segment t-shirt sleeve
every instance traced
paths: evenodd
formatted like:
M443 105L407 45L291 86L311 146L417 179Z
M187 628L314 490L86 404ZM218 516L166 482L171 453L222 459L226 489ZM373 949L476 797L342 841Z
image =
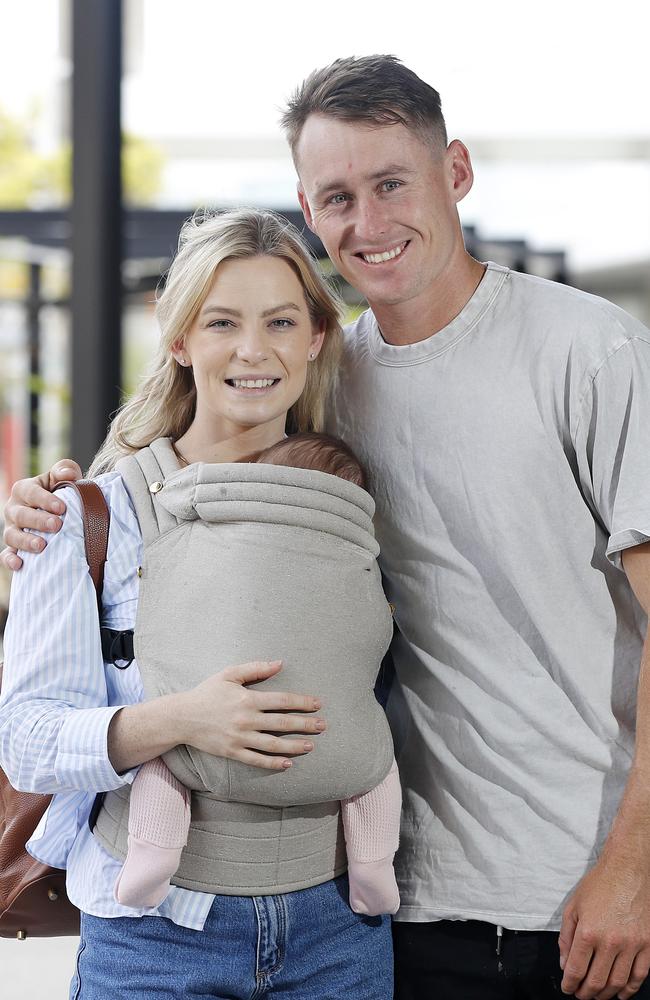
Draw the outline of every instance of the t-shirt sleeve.
M602 363L593 377L582 402L575 443L581 484L587 500L609 536L606 553L611 562L622 569L621 553L624 549L650 541L650 334L647 340L641 337L630 338Z

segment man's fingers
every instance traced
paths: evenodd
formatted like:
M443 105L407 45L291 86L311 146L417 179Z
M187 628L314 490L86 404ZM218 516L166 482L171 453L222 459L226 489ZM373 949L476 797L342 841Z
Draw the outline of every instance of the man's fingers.
M607 992L610 981L616 961L620 957L623 964L625 960L619 944L613 942L608 945L601 941L596 944L591 962L587 973L578 988L574 990L577 1000L594 1000L604 994L608 997L614 996L616 991ZM629 956L625 979L619 982L619 989L627 980L627 974L631 965L631 960L633 956Z
M13 572L18 570L22 567L23 561L17 554L16 549L8 547L0 552L0 562L8 569Z
M50 488L53 488L57 483L65 481L76 481L84 477L79 465L71 459L63 459L53 465L49 473L49 480Z
M564 993L575 994L585 978L593 953L593 946L581 937L578 931L574 936L569 953L566 958L561 988Z
M578 922L577 915L567 908L564 912L558 941L560 956L560 966L563 970L572 945L576 927Z
M45 548L46 544L45 540L36 535L26 532L21 531L20 529L7 527L3 534L3 539L13 550L39 552Z
M273 733L297 733L316 734L322 732L327 728L324 720L314 716L303 716L296 714L275 714L271 712L264 713L262 711L254 721L255 728Z
M617 994L619 1000L629 1000L634 997L647 978L650 968L650 950L646 949L638 953L634 960L626 986Z
M629 950L621 952L617 955L611 967L607 980L606 985L596 996L596 1000L613 1000L626 985L628 983L635 955L634 951Z
M50 492L49 487L49 477L47 473L42 476L21 480L15 483L11 492L10 500L5 511L5 516L8 520L10 516L13 520L13 512L24 507L40 508L54 514L62 514L65 510L65 504L60 498Z

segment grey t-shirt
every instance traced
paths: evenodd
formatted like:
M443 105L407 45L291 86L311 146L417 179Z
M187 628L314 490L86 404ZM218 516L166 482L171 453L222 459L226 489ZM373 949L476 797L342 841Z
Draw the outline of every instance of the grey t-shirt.
M646 619L621 569L620 550L650 539L650 332L617 307L576 290L490 264L478 288L459 316L430 339L406 347L386 344L370 311L346 332L346 354L331 428L351 445L370 469L382 569L400 633L393 647L397 676L388 704L404 791L404 813L398 869L403 904L398 919L477 918L518 929L559 929L564 902L599 853L620 799L633 753L637 679Z

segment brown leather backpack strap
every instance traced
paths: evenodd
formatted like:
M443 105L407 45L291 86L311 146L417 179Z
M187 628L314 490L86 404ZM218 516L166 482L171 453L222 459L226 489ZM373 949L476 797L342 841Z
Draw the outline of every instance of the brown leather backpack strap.
M110 513L102 492L98 485L90 480L80 480L76 482L63 481L54 488L72 487L80 498L82 512L86 555L92 580L96 590L98 603L100 603L103 585L104 568L107 552L110 521Z

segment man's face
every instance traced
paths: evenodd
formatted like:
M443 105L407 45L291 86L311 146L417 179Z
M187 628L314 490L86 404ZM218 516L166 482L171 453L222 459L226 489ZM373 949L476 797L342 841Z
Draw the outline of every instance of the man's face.
M300 181L299 196L308 226L319 236L338 271L375 306L397 305L431 293L436 280L447 275L463 250L462 234L455 205L471 187L472 177L467 149L459 142L452 143L445 152L439 152L401 124L370 129L366 124L350 123L317 113L307 119L297 146L297 163Z

